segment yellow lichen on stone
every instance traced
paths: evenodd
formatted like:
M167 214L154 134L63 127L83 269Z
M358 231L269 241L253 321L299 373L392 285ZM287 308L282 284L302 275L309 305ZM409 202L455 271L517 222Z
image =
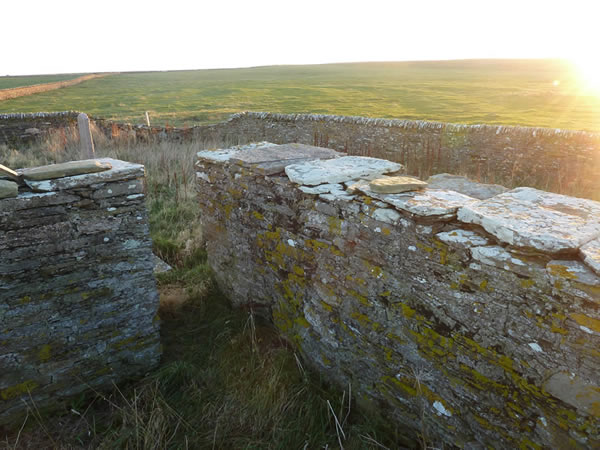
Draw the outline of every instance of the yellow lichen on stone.
M589 317L583 314L575 313L570 315L571 319L575 321L581 326L585 327L590 330L600 333L600 320Z
M574 273L569 272L568 267L558 264L548 264L547 267L550 272L553 276L562 277L562 278L575 280L578 278L577 275L573 274Z
M40 360L44 362L49 360L51 357L51 346L47 344L43 345L38 353L38 356Z
M19 396L27 393L37 388L39 384L33 380L26 380L28 381L0 390L0 399L5 401L10 400Z
M264 220L264 216L260 213L256 211L252 211L254 212L252 213L255 218L259 220Z

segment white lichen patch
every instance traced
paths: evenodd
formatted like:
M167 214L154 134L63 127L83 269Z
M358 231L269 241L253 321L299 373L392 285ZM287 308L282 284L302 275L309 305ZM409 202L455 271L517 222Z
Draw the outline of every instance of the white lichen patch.
M485 246L489 244L489 239L474 232L469 230L458 229L453 231L436 233L436 236L439 240L449 245L468 248L478 246Z
M533 248L550 253L576 249L600 235L600 202L582 199L541 191L531 188L519 188L486 200L464 206L458 212L458 219L466 223L478 224L501 241L512 245Z
M381 175L401 170L403 166L397 163L375 158L355 156L348 156L326 160L309 161L290 165L285 168L285 173L292 182L302 185L312 186L327 183L339 183L366 177Z
M471 248L471 254L474 260L487 265L518 273L527 276L545 276L545 272L543 267L527 263L502 247L498 246L480 246Z
M396 224L400 218L400 214L396 211L390 208L379 208L372 212L371 217L376 220L382 222L392 224Z
M443 415L448 417L452 416L451 412L447 410L441 402L436 400L433 404L434 409L437 411L438 415Z
M533 342L528 344L529 347L536 352L543 352L542 348L537 343Z

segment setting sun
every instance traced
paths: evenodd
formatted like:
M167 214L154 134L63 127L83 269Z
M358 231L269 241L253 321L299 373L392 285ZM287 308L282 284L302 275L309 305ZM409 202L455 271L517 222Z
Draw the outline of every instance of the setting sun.
M600 95L600 60L595 57L581 57L571 58L572 63L574 64L583 89L588 92L596 95Z

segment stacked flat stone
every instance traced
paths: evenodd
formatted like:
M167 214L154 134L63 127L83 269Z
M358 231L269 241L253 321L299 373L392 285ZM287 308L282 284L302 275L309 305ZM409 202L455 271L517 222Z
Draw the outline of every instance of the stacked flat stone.
M412 193L375 193L364 179L395 173L394 163L335 155L311 157L312 149L295 146L296 156L305 160L291 163L294 155L281 157L276 146L263 147L260 164L280 167L266 176L251 159L252 147L198 153L198 187L210 262L220 287L239 305L248 304L267 315L312 365L341 386L352 384L352 392L363 401L383 406L394 425L407 431L408 445L424 428L430 440L467 448L598 448L600 444L600 275L599 267L600 203L523 188L480 199L449 189L426 188Z
M64 400L85 390L111 388L112 384L146 372L158 362L160 354L157 314L158 298L153 271L154 264L144 198L144 166L106 158L97 164L110 170L43 180L26 180L32 189L22 188L17 197L0 200L0 424L14 422L34 401L37 408L55 407Z

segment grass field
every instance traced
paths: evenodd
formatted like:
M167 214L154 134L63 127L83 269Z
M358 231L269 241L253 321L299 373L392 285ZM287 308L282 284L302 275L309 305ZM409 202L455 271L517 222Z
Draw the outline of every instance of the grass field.
M303 66L278 66L238 69L135 73L122 73L56 91L0 102L0 112L22 112L78 110L97 116L135 123L144 123L144 111L149 111L153 125L190 125L220 121L235 112L247 110L287 113L319 113L407 119L419 119L472 124L479 123L551 127L600 131L600 98L583 94L576 72L567 63L556 60L472 60L462 61L371 63L338 64Z
M82 74L61 74L59 75L48 75L26 76L16 76L12 77L8 76L0 76L0 89L5 89L49 83L74 79Z

